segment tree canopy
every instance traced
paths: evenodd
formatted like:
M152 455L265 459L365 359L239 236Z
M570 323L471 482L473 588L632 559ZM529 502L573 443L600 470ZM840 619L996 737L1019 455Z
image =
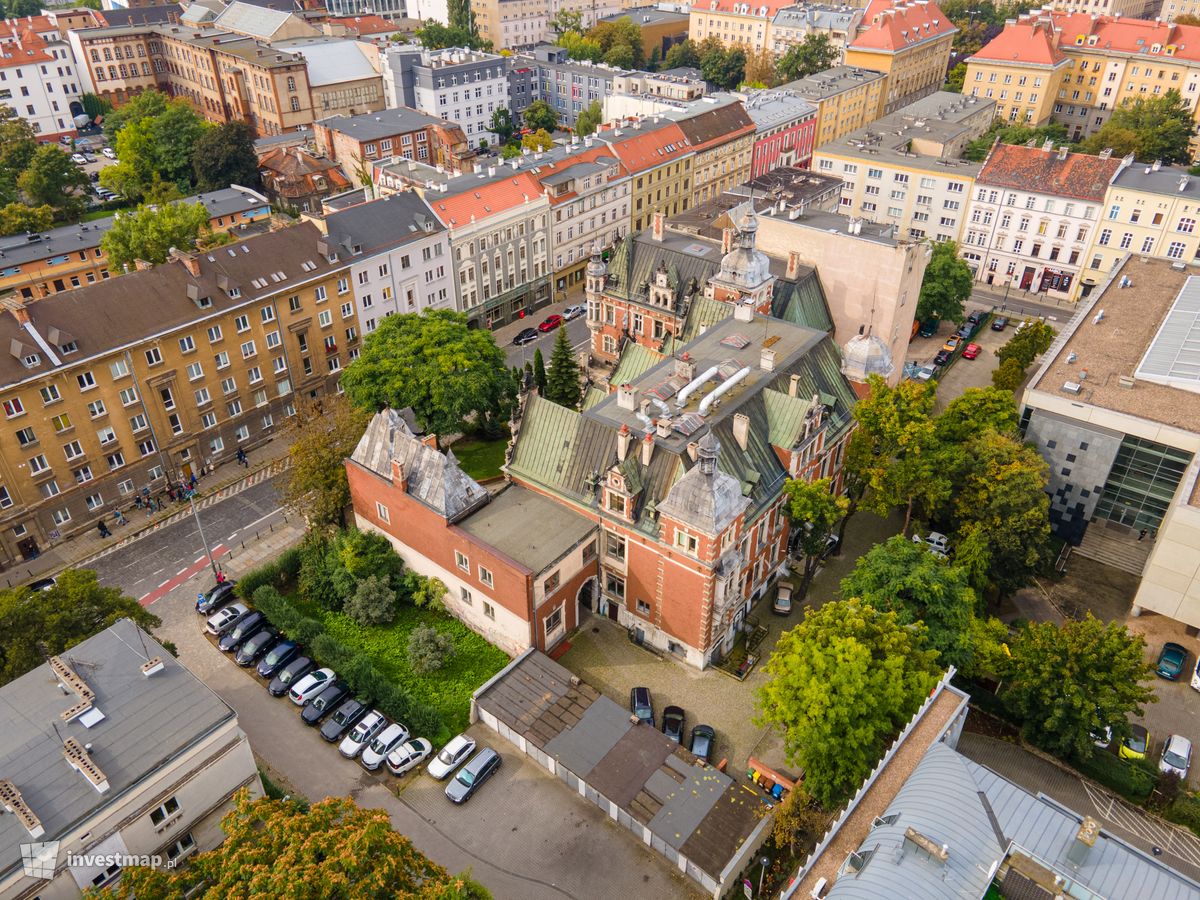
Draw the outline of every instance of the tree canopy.
M558 117L556 111L545 100L535 100L524 110L523 119L526 127L534 131L543 130L547 132L553 132L558 127Z
M797 602L803 602L838 521L845 516L850 502L845 498L831 492L832 479L825 478L810 482L799 479L789 479L784 486L786 503L783 509L790 522L793 533L797 535L799 549L803 557L802 579L798 592Z
M614 20L601 20L587 32L587 38L598 44L604 54L604 61L610 65L625 68L641 68L644 63L644 50L640 27L627 15Z
M965 317L964 304L971 294L973 286L973 277L968 264L957 255L957 243L952 240L934 243L923 278L916 313L917 320L951 320L960 324Z
M539 128L535 131L524 136L521 141L522 147L531 151L548 151L554 147L554 141L550 133L544 129Z
M515 131L515 126L511 112L507 107L499 107L493 113L489 129L496 134L499 143L506 144L511 140Z
M1057 146L1066 142L1067 134L1066 126L1060 123L1048 123L1037 128L1016 124L1006 124L998 119L988 131L968 144L963 153L964 158L970 161L981 162L986 158L997 139L1004 144L1024 144L1032 140L1039 146L1046 140L1052 140Z
M202 135L214 127L200 118L187 100L181 99L166 100L156 91L146 91L113 113L117 123L105 123L116 130L115 144L118 162L102 170L100 180L102 184L135 202L158 199L156 186L165 182L184 194L193 192L196 176L193 154Z
M36 149L23 172L17 178L18 187L32 205L45 205L51 207L59 219L73 218L82 212L89 181L85 173L71 160L70 156L56 145L44 143Z
M254 149L255 132L248 122L234 121L205 130L198 139L193 155L193 165L197 188L205 192L227 188L232 184L254 189L259 186L260 176L257 154Z
M343 461L350 456L362 435L370 416L369 412L352 406L345 396L334 394L297 403L296 414L285 421L285 432L289 445L290 468L283 475L282 500L289 509L307 516L311 524L343 524L343 511L351 499Z
M172 247L184 251L191 249L200 233L209 228L210 217L206 207L201 203L174 202L156 206L143 205L135 211L117 215L112 226L101 239L101 245L112 268L132 267L138 259L154 264L165 262Z
M19 117L10 106L0 104L0 202L5 205L19 200L17 181L18 177L28 166L38 147L31 125L24 119Z
M816 609L808 609L801 623L782 634L765 667L769 681L758 690L759 722L783 730L786 758L804 771L805 789L827 809L850 797L877 762L889 741L911 718L940 676L935 651L927 648L924 625L903 625L896 613L882 611L853 599L829 602Z
M1132 152L1139 161L1146 162L1160 161L1165 164L1180 163L1191 164L1192 158L1189 148L1189 141L1194 129L1191 111L1177 89L1171 88L1163 96L1136 99L1116 107L1108 120L1099 130L1081 143L1079 149L1087 153L1098 153L1105 149L1111 149L1117 158Z
M731 90L739 86L745 79L746 52L740 47L726 48L718 37L710 35L696 47L701 72L704 79L714 83L723 88Z
M575 133L581 137L587 136L595 132L599 125L603 123L603 110L599 101L592 101L589 106L579 113L575 125Z
M435 50L455 47L491 51L493 42L480 39L473 27L473 15L471 27L451 25L447 26L431 19L427 21L424 26L415 31L416 40L426 49Z
M599 62L604 58L604 51L597 40L586 37L578 31L568 31L558 35L557 45L567 50L568 57L573 60Z
M565 327L559 327L547 374L545 388L541 393L545 398L570 409L578 410L582 397L581 369L569 341Z
M428 310L420 314L402 314L385 317L377 329L366 337L360 358L349 365L341 379L346 392L356 405L369 409L412 406L426 430L441 435L474 431L497 434L510 413L514 389L504 354L489 331L467 328L467 315L449 310Z
M12 202L0 208L0 237L27 232L42 232L52 227L54 219L54 209L48 205L32 206L18 202Z
M668 48L662 68L666 69L685 68L700 68L700 56L697 44L689 38Z
M821 32L809 32L801 42L790 46L784 54L779 57L776 66L780 80L787 82L797 80L835 66L839 56L838 48L831 40L828 34Z

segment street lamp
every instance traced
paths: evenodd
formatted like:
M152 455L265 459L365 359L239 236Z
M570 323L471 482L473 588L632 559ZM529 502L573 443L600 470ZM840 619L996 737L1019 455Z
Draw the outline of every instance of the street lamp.
M770 859L764 855L759 860L761 866L759 883L758 888L758 895L761 896L762 890L762 886L765 874L765 870L770 862Z

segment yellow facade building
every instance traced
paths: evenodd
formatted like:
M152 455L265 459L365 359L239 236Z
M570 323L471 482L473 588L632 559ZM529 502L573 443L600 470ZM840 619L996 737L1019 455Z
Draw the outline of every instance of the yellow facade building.
M887 91L887 77L881 72L848 66L838 66L780 86L780 90L790 90L816 106L818 111L814 147L818 148L874 121L883 115Z
M959 30L932 0L911 0L905 3L894 0L873 0L866 9L857 35L846 49L843 57L845 64L884 72L887 76L887 93L884 112L892 112L940 89L944 82L954 36Z

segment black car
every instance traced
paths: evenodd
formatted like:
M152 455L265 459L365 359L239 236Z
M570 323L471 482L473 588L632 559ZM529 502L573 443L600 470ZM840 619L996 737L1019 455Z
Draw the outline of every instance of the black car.
M272 678L287 665L299 656L300 646L294 641L284 639L273 645L261 659L257 667L257 672L260 677L267 678Z
M693 754L705 762L709 762L715 740L715 731L710 725L698 724L692 729L690 745L690 749Z
M937 333L940 321L932 319L927 319L920 324L919 333L921 337L932 337Z
M512 342L513 346L522 346L536 341L539 336L539 331L535 328L526 328L519 332L514 338Z
M323 689L310 701L306 704L301 714L302 721L308 725L315 725L336 709L350 695L350 688L344 681L336 680Z
M208 593L199 595L195 605L196 612L203 615L207 615L229 602L234 598L235 581L225 581L213 587Z
M483 748L465 765L458 771L445 790L446 796L458 805L467 801L473 794L501 765L501 757L491 748Z
M234 661L241 667L248 667L257 663L279 640L279 633L275 628L267 626L249 637L237 650Z
M334 742L339 740L362 719L370 712L371 708L363 699L347 699L340 705L329 719L325 721L320 730L321 737L327 741Z
M1009 319L1003 316L999 316L992 320L991 330L996 331L1003 331L1009 323Z
M965 324L956 331L956 333L963 341L967 341L975 335L975 327L969 324Z
M934 365L939 367L947 364L953 355L953 351L944 350L940 350L935 357L933 363Z
M274 675L268 687L269 694L276 697L286 695L293 684L316 668L316 663L307 656L295 657Z
M684 732L684 726L685 714L683 709L677 706L669 706L664 709L662 730L665 735L676 743L681 745Z
M269 624L266 618L261 612L250 610L240 616L232 626L221 637L218 642L219 649L223 652L232 652L251 636L264 628Z
M979 325L985 317L986 313L979 311L972 311L966 318L967 323L974 327Z
M651 697L649 689L645 687L636 687L631 689L630 700L630 707L633 714L640 722L655 727L655 721Z

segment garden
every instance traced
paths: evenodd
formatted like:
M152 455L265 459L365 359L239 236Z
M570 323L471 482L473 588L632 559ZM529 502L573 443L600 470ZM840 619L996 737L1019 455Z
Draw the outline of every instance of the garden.
M441 604L446 585L406 569L384 536L351 529L337 532L310 531L303 544L282 554L278 559L243 576L236 585L239 596L250 601L282 632L301 643L320 665L333 668L359 696L366 697L385 714L438 744L468 727L471 694L510 661L508 656L448 613Z

